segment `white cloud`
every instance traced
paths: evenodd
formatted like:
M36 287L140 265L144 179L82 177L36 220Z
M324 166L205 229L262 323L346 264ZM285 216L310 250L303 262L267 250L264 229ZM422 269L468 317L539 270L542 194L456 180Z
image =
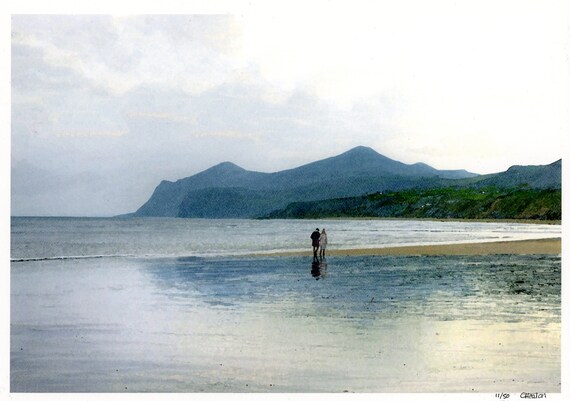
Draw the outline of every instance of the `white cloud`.
M556 65L560 68L561 42L568 42L564 34L568 25L562 15L559 3L539 4L527 1L460 3L449 1L419 2L415 0L375 4L366 2L367 8L359 9L358 4L343 7L334 2L305 7L301 10L295 8L245 14L241 21L243 25L242 50L247 58L255 62L264 77L287 90L303 85L313 87L317 93L342 103L385 92L400 91L426 93L437 88L443 92L460 90L456 84L474 91L497 87L517 89L530 73L534 76L552 68L552 57L558 57Z
M223 16L181 16L159 17L145 16L131 17L77 16L54 16L52 21L56 26L46 23L51 17L39 16L14 16L13 43L42 50L44 61L51 66L68 68L87 79L92 85L101 87L115 95L121 95L142 85L157 85L183 89L191 93L199 93L223 84L241 67L241 62L234 60L231 56L232 25L229 17ZM43 23L35 25L38 20Z

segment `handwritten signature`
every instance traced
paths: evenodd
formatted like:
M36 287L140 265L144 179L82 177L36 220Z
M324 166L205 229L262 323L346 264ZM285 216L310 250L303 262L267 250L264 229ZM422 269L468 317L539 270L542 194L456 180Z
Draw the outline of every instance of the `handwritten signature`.
M540 399L547 398L547 397L546 393L533 393L523 392L521 393L520 394L520 398L523 399ZM512 394L506 393L496 393L494 398L497 398L501 400L506 400L510 398Z

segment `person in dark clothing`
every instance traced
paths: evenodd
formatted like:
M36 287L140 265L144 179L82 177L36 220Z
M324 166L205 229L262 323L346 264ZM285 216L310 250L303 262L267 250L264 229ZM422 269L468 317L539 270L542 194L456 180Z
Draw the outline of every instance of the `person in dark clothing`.
M312 243L314 258L317 258L317 254L319 247L319 245L320 233L318 228L316 228L316 230L312 233L310 237L312 241Z

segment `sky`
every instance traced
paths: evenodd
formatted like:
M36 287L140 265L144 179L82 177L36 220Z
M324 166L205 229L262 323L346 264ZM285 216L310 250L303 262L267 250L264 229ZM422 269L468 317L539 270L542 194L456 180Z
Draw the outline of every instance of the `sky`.
M72 216L110 216L134 211L148 199L161 180L175 180L192 175L221 162L231 161L246 169L267 172L283 170L342 153L357 145L369 146L385 156L406 163L424 162L438 169L464 169L481 174L504 171L512 165L549 164L561 158L565 150L564 135L570 132L570 10L567 1L410 1L372 2L313 1L310 5L293 2L232 2L209 8L205 6L157 9L76 9L14 6L6 20L10 26L6 60L11 58L9 136L12 215Z

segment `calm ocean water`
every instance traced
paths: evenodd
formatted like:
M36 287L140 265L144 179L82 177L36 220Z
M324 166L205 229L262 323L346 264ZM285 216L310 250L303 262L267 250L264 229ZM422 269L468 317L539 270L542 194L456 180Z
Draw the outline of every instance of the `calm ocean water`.
M331 247L351 248L466 241L507 240L560 236L560 226L501 223L475 223L416 221L349 220L289 221L65 218L12 218L10 284L10 392L484 392L560 392L561 255L407 256L333 256L316 262L310 257L242 256L249 253L309 249L309 235L315 227L328 229Z
M507 223L451 222L408 220L232 220L139 218L135 219L77 218L39 218L13 217L11 221L11 260L56 258L112 256L225 256L291 250L306 250L310 248L309 234L317 227L327 229L330 248L340 249L381 247L399 245L469 242L557 237L561 236L561 225Z

